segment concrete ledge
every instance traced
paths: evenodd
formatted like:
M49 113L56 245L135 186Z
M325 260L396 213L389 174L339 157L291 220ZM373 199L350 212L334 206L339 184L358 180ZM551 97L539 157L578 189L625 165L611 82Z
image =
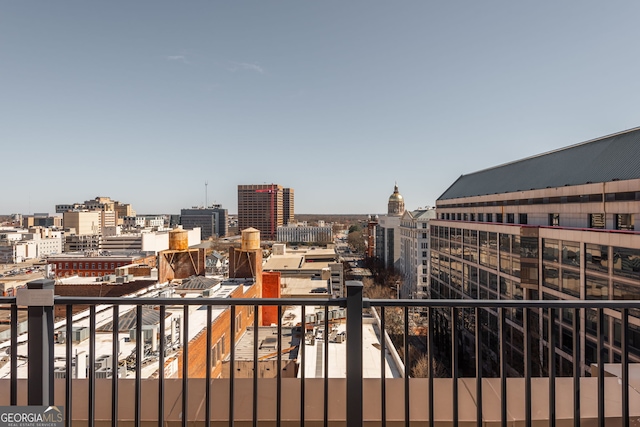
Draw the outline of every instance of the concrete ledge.
M324 380L314 378L305 380L305 426L323 426L324 402ZM300 412L301 380L286 377L282 382L282 426L299 426ZM428 379L410 379L410 426L428 426ZM434 379L435 427L450 426L452 421L452 379ZM387 426L404 426L404 379L386 379ZM164 426L169 427L180 427L182 415L182 379L166 379L165 384L164 409L165 413ZM227 426L229 417L229 379L216 379L211 381L211 400L212 426ZM258 417L260 426L275 426L276 410L276 379L260 379L258 390ZM509 378L507 384L507 423L513 427L524 426L524 378ZM346 379L329 379L328 408L330 426L344 426L346 415ZM573 378L556 378L556 410L558 426L573 426ZM483 425L488 426L500 426L500 379L483 379ZM250 426L252 419L252 379L236 379L235 384L235 426ZM459 421L461 426L476 426L476 413L475 378L459 379ZM366 426L379 426L381 410L380 379L363 379L364 422ZM590 427L597 425L597 378L581 378L581 425ZM129 427L134 426L135 380L121 378L118 382L118 411L119 425ZM205 415L205 379L195 378L189 380L188 419L191 426L203 426ZM142 382L141 410L142 426L157 426L158 400L158 380L144 378ZM548 378L533 378L532 383L532 417L534 426L548 426ZM621 385L618 377L606 377L605 382L605 412L607 426L621 425ZM107 427L111 425L111 379L96 379L95 414L95 427ZM72 404L74 427L87 426L88 404L88 380L72 380L73 397ZM629 394L632 425L640 422L640 393L630 387ZM55 405L64 405L65 380L55 380ZM0 382L0 405L9 405L9 380L3 378ZM27 380L18 380L19 405L27 405Z

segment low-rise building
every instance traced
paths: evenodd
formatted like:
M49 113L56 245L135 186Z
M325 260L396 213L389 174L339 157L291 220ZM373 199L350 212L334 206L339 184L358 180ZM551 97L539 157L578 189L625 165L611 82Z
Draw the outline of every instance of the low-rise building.
M277 227L277 241L287 243L308 243L325 244L333 242L333 230L331 225L320 224L317 226L310 226L305 223L307 222L296 222Z
M134 252L130 251L122 252L100 251L86 251L88 252L66 253L49 257L46 262L54 267L55 277L68 277L76 275L80 277L101 277L107 275L115 274L117 268L133 264L145 265L155 269L157 261L156 254L152 252Z

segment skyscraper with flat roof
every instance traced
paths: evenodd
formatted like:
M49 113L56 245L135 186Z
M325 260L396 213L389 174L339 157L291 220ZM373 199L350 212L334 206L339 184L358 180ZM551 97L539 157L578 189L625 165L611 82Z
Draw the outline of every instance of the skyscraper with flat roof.
M293 197L293 189L289 188L284 188L280 185L276 184L261 184L257 185L238 185L238 225L240 230L252 227L260 230L262 238L269 240L275 240L277 235L277 227L285 224L293 219L294 202Z

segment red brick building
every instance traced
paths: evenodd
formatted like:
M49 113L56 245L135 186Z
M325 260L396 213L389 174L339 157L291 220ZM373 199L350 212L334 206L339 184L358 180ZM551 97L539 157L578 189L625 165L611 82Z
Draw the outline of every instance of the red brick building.
M132 264L145 265L152 268L156 266L157 260L156 255L150 252L124 253L114 253L95 252L91 253L71 253L48 257L47 262L53 267L56 277L68 277L76 275L80 277L99 277L111 274L115 274L116 268Z

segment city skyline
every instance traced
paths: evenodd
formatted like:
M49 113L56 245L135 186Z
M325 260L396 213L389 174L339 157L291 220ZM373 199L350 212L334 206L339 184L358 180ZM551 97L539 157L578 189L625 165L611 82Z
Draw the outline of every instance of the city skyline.
M178 213L183 208L205 204L205 181L208 185L208 201L236 213L238 184L284 183L296 189L296 214L354 214L383 213L396 181L409 209L432 205L460 175L637 127L640 61L632 55L640 30L633 19L640 11L638 3L567 2L562 4L514 4L503 0L489 4L466 1L443 4L411 1L399 5L358 1L347 3L248 2L179 4L141 1L92 4L71 1L63 4L7 2L0 5L0 55L0 128L3 193L0 199L0 214L54 212L56 204L107 196L131 204L138 213Z

